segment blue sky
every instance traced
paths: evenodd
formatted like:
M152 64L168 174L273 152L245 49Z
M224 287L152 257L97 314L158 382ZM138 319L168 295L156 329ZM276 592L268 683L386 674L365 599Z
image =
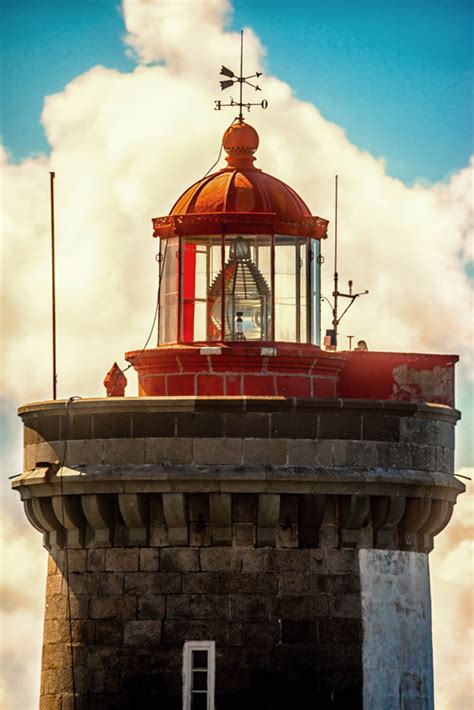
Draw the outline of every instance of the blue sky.
M269 72L290 83L299 98L313 102L326 117L344 128L350 140L359 147L386 159L389 174L410 184L418 178L430 182L443 179L466 165L472 150L471 136L472 126L471 92L472 80L472 3L464 0L306 0L290 3L279 0L235 0L232 27L238 29L247 25L255 30L268 50L267 66ZM2 131L4 143L15 160L49 149L40 122L44 96L61 90L68 81L97 64L130 72L135 63L126 56L121 40L124 30L118 0L2 0L1 35L3 47Z

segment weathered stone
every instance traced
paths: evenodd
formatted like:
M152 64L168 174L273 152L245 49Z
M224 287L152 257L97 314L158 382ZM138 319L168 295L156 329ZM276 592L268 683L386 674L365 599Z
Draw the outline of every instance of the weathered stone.
M358 618L361 616L360 595L356 593L343 593L339 594L330 594L330 610L331 616L337 617Z
M324 645L336 644L351 645L356 645L360 643L362 636L362 625L360 619L354 619L331 618L327 619L318 619L318 634L319 642Z
M143 412L133 414L131 424L133 437L143 437L155 439L157 437L173 437L175 432L175 417L173 412Z
M145 462L151 464L188 464L192 462L192 439L188 438L180 438L175 437L171 438L145 438Z
M335 466L360 468L377 468L377 450L375 441L355 441L345 440L339 441L333 443L334 463Z
M249 650L253 648L263 648L277 645L279 641L280 630L278 620L266 620L261 622L255 621L237 624L232 624L231 632L234 637L238 634L240 644L244 649Z
M309 569L309 550L290 550L276 549L274 550L268 550L266 569L269 571L279 571L283 572L298 571L305 571Z
M183 593L196 594L210 594L215 593L217 589L220 594L240 593L245 594L275 594L278 590L278 580L277 575L227 572L202 572L183 575Z
M176 414L177 424L177 437L217 437L222 438L224 433L223 420L223 416L222 412L210 411L209 412L189 413L179 412Z
M189 524L189 543L190 547L206 547L212 545L211 532L211 527L209 523L193 522Z
M319 440L299 439L297 440L289 440L288 445L288 463L292 466L329 466L333 464L333 456L334 442L331 440Z
M139 548L133 548L131 549L123 548L106 549L105 568L107 572L127 572L138 571L139 565Z
M195 438L193 441L193 462L196 464L240 464L242 456L242 439Z
M66 550L67 560L67 567L68 573L77 572L83 572L86 570L87 562L87 550Z
M317 641L317 622L308 620L301 621L299 620L283 620L281 623L281 643L286 644L305 644Z
M145 548L139 550L139 567L140 571L153 572L159 570L159 550L152 548Z
M238 571L241 567L240 551L232 548L210 548L201 550L201 571Z
M395 416L382 416L378 413L375 415L364 415L362 419L362 438L366 440L379 441L400 441L400 418Z
M317 434L318 420L318 415L315 413L299 412L273 412L271 419L271 436L275 438L300 439L315 439Z
M250 494L234 494L232 502L233 523L246 522L255 522L257 517L257 496Z
M199 561L200 557L198 549L172 548L163 548L160 553L160 567L163 572L190 572L199 570Z
M68 466L95 465L103 463L104 459L105 441L101 439L89 440L74 440L68 441L67 452L67 457L66 461Z
M92 572L97 571L101 571L105 570L105 549L92 549L87 551L87 569Z
M210 522L210 514L209 495L203 493L188 496L189 512L189 519L194 522L204 523L205 522Z
M310 595L298 595L281 597L275 600L275 613L283 619L300 619L298 620L310 619L319 616L327 616L329 612L329 596L326 594L314 594Z
M254 523L234 523L232 527L232 542L235 547L253 547L256 541L256 527Z
M136 647L153 647L160 644L161 636L161 621L151 620L133 620L124 622L124 629L123 633L124 645Z
M437 446L435 450L436 454L436 470L445 473L452 474L454 470L454 450L450 448Z
M325 549L313 549L309 551L310 572L320 574L325 574L327 569L328 561L327 563L328 555Z
M413 469L424 470L436 470L436 446L429 446L422 444L411 444L409 446L411 454L411 466Z
M181 587L181 575L177 573L159 572L141 572L137 573L129 573L125 574L125 578L124 587L125 593L134 594L161 594L176 593L180 591Z
M229 644L230 626L228 621L223 621L210 618L209 619L196 621L192 619L180 620L170 620L168 619L163 622L163 643L177 643L181 644L185 641L191 639L211 639L215 640L216 644Z
M89 614L91 619L131 619L135 618L136 612L137 601L135 596L122 594L120 595L112 595L104 596L92 595L90 601L90 610Z
M104 444L104 463L111 465L136 464L145 464L145 438L139 438L132 439L128 438L119 438L115 439L105 439Z
M256 573L265 571L267 568L266 562L267 558L267 550L262 548L263 549L243 549L240 551L242 564L242 573Z
M242 595L238 594L231 596L231 619L237 621L251 619L269 619L271 606L270 598L265 595Z
M286 439L277 440L255 439L246 439L243 443L243 463L249 465L286 465L288 456L288 443Z
M120 594L124 591L124 573L109 572L104 573L96 573L97 581L97 591L99 595Z
M388 469L393 468L410 468L412 464L411 450L407 445L403 444L387 442L376 442L377 467Z
M358 574L359 570L358 553L351 550L338 550L327 553L327 570L329 574Z
M356 440L361 438L362 430L362 417L357 414L343 414L328 412L322 412L319 416L319 423L318 436L322 439L349 439Z
M108 619L104 620L97 620L95 623L95 641L97 644L104 645L120 646L122 642L122 630L123 626L122 621L114 619Z
M229 611L229 600L224 596L218 594L208 595L203 594L191 595L180 594L182 595L169 595L167 598L167 610L166 614L168 619L228 619L230 614Z
M139 619L162 619L165 615L165 599L164 595L154 594L141 594L138 599L138 613L137 615Z

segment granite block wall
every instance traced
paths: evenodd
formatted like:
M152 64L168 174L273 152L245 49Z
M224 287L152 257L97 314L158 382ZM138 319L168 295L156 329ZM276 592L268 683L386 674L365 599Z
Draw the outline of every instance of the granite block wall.
M306 706L302 698L311 697L321 708L362 708L362 631L358 550L242 548L224 547L200 548L116 548L73 550L57 550L50 558L47 591L41 696L41 710L63 710L72 706L71 652L74 656L74 682L81 710L162 708L181 709L182 651L185 640L214 640L216 644L216 709L225 710L249 707L264 710ZM73 645L69 645L68 600L65 565L69 571L69 597Z

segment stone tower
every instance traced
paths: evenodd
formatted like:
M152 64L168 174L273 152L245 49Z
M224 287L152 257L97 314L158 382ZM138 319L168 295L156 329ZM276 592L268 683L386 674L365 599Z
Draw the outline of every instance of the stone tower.
M108 397L27 404L19 410L25 427L25 471L14 480L30 522L42 532L49 557L42 666L41 709L101 710L147 708L198 710L313 708L381 710L433 708L433 693L428 556L435 536L448 522L461 485L453 476L454 427L460 414L453 408L454 356L322 350L319 342L320 240L326 237L327 221L314 216L292 188L253 166L259 136L247 123L237 120L223 135L228 167L199 181L183 194L168 216L154 219L154 235L160 238L161 270L158 347L126 353L139 378L139 397L123 397L124 376L115 366L106 378Z

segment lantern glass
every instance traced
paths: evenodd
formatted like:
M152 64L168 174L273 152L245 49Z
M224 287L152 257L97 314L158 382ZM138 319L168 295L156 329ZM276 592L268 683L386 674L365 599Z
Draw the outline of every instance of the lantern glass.
M309 342L308 321L308 277L309 247L307 238L278 236L275 239L275 337L276 341Z
M161 250L163 258L160 302L159 343L184 342L257 341L318 342L320 285L318 253L320 242L302 237L235 234L224 236L218 235L169 238Z
M159 332L159 343L169 343L177 341L178 303L179 280L177 267L179 242L179 238L171 238L161 243L161 278L160 291Z

